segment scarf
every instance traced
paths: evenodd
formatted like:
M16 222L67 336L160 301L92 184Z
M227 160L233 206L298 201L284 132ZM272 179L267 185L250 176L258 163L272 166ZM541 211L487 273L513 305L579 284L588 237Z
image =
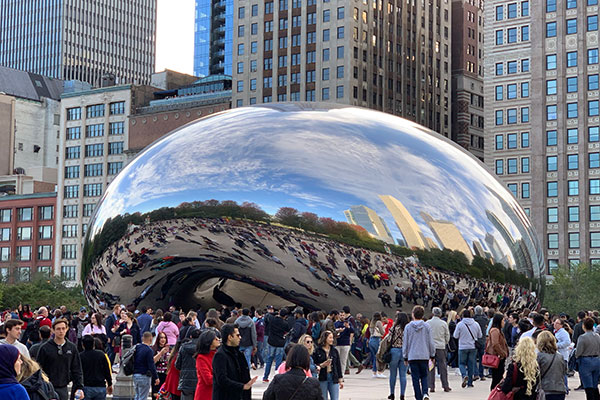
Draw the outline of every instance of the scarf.
M15 346L7 344L0 344L0 384L17 384L19 383L16 378L16 372L14 368L14 365L17 360L19 356L19 351Z

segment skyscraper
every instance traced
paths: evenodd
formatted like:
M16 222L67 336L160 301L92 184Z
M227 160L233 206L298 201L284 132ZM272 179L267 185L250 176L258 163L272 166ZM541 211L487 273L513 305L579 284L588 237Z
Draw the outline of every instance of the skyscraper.
M234 8L234 0L196 0L195 7L194 64L194 75L199 76L204 76L216 74L221 74L232 75L232 70L233 14Z
M233 107L280 101L328 101L371 108L405 117L450 137L450 33L451 15L448 1L437 0L376 2L362 1L333 3L328 1L277 0L256 3L236 3L233 19Z
M598 0L578 0L532 2L525 0L508 3L496 0L486 3L485 76L486 128L485 155L486 162L507 185L527 212L546 250L547 274L560 265L600 262L600 227L596 221L600 221L600 156L598 150L599 134L598 55Z
M79 80L99 87L103 77L115 78L117 83L133 83L148 84L155 67L156 7L156 0L138 0L132 1L110 0L99 1L85 0L0 0L0 65L65 80Z
M449 221L435 220L428 214L424 212L421 212L421 216L428 225L442 248L446 248L452 250L456 250L462 252L467 258L470 263L473 259L473 252L455 224Z
M390 244L394 244L394 240L391 233L384 220L372 209L363 205L353 206L349 209L344 211L346 218L350 224L361 226L375 238Z
M425 243L423 235L421 230L417 223L403 204L396 198L390 195L379 195L380 199L382 200L394 219L395 222L403 237L407 247L412 248L429 248Z

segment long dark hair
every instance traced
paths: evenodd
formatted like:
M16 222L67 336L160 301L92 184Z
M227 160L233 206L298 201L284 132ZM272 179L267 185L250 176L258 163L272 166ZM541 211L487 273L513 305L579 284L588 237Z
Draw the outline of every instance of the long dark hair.
M208 329L203 332L200 335L196 346L194 358L195 357L200 354L208 354L211 350L211 345L215 338L220 337L220 334L218 334L218 331L212 329Z
M381 321L382 318L380 313L379 312L375 312L377 313L374 313L371 321L372 323L376 323L377 321Z
M397 315L396 320L394 326L399 326L403 331L405 327L410 321L410 320L407 314L408 313L400 312Z
M99 313L94 313L93 315L95 318L96 322L96 326L100 327L100 328L104 325L102 324L103 320L102 315Z
M496 328L501 329L503 319L503 315L499 313L495 313L493 317L491 328Z
M173 358L177 356L178 353L182 343L182 341L178 340L170 353L167 364L168 365L168 369L170 369Z
M333 335L332 331L326 330L322 332L318 341L318 342L319 347L322 347L326 345L329 335Z

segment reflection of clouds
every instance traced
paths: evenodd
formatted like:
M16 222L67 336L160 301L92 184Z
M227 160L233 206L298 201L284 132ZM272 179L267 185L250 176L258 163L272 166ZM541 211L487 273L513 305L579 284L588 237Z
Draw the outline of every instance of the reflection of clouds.
M420 215L422 210L437 220L446 220L455 224L469 244L477 240L483 244L486 233L496 231L485 215L486 208L499 216L516 239L520 238L519 230L506 216L502 206L512 208L519 207L507 190L479 163L456 146L412 123L387 114L356 108L338 108L317 112L282 112L290 106L278 105L277 110L267 107L241 108L198 121L167 137L144 152L125 169L110 186L104 203L96 218L97 225L116 213L139 211L146 205L171 199L164 206L174 206L185 200L227 199L256 202L269 212L281 206L289 206L344 221L343 210L354 204L363 204L377 212L385 221L395 237L401 237L391 215L377 195L389 194L401 201L418 223L426 236L434 236ZM505 254L511 250L503 240L498 240Z

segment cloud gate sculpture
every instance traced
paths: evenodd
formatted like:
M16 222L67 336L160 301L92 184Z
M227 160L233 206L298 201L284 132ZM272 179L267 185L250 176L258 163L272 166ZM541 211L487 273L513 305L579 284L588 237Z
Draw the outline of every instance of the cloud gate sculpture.
M360 108L314 103L285 103L235 109L199 120L177 130L150 146L126 167L108 187L90 223L84 247L82 270L87 298L94 306L109 307L114 304L164 306L172 304L185 307L240 303L253 306L298 304L309 309L328 309L347 304L355 311L370 311L381 308L378 292L361 283L357 270L398 268L403 264L398 249L447 249L461 251L469 262L478 256L538 279L543 269L543 256L529 219L507 189L474 157L450 141L415 123L387 114Z

